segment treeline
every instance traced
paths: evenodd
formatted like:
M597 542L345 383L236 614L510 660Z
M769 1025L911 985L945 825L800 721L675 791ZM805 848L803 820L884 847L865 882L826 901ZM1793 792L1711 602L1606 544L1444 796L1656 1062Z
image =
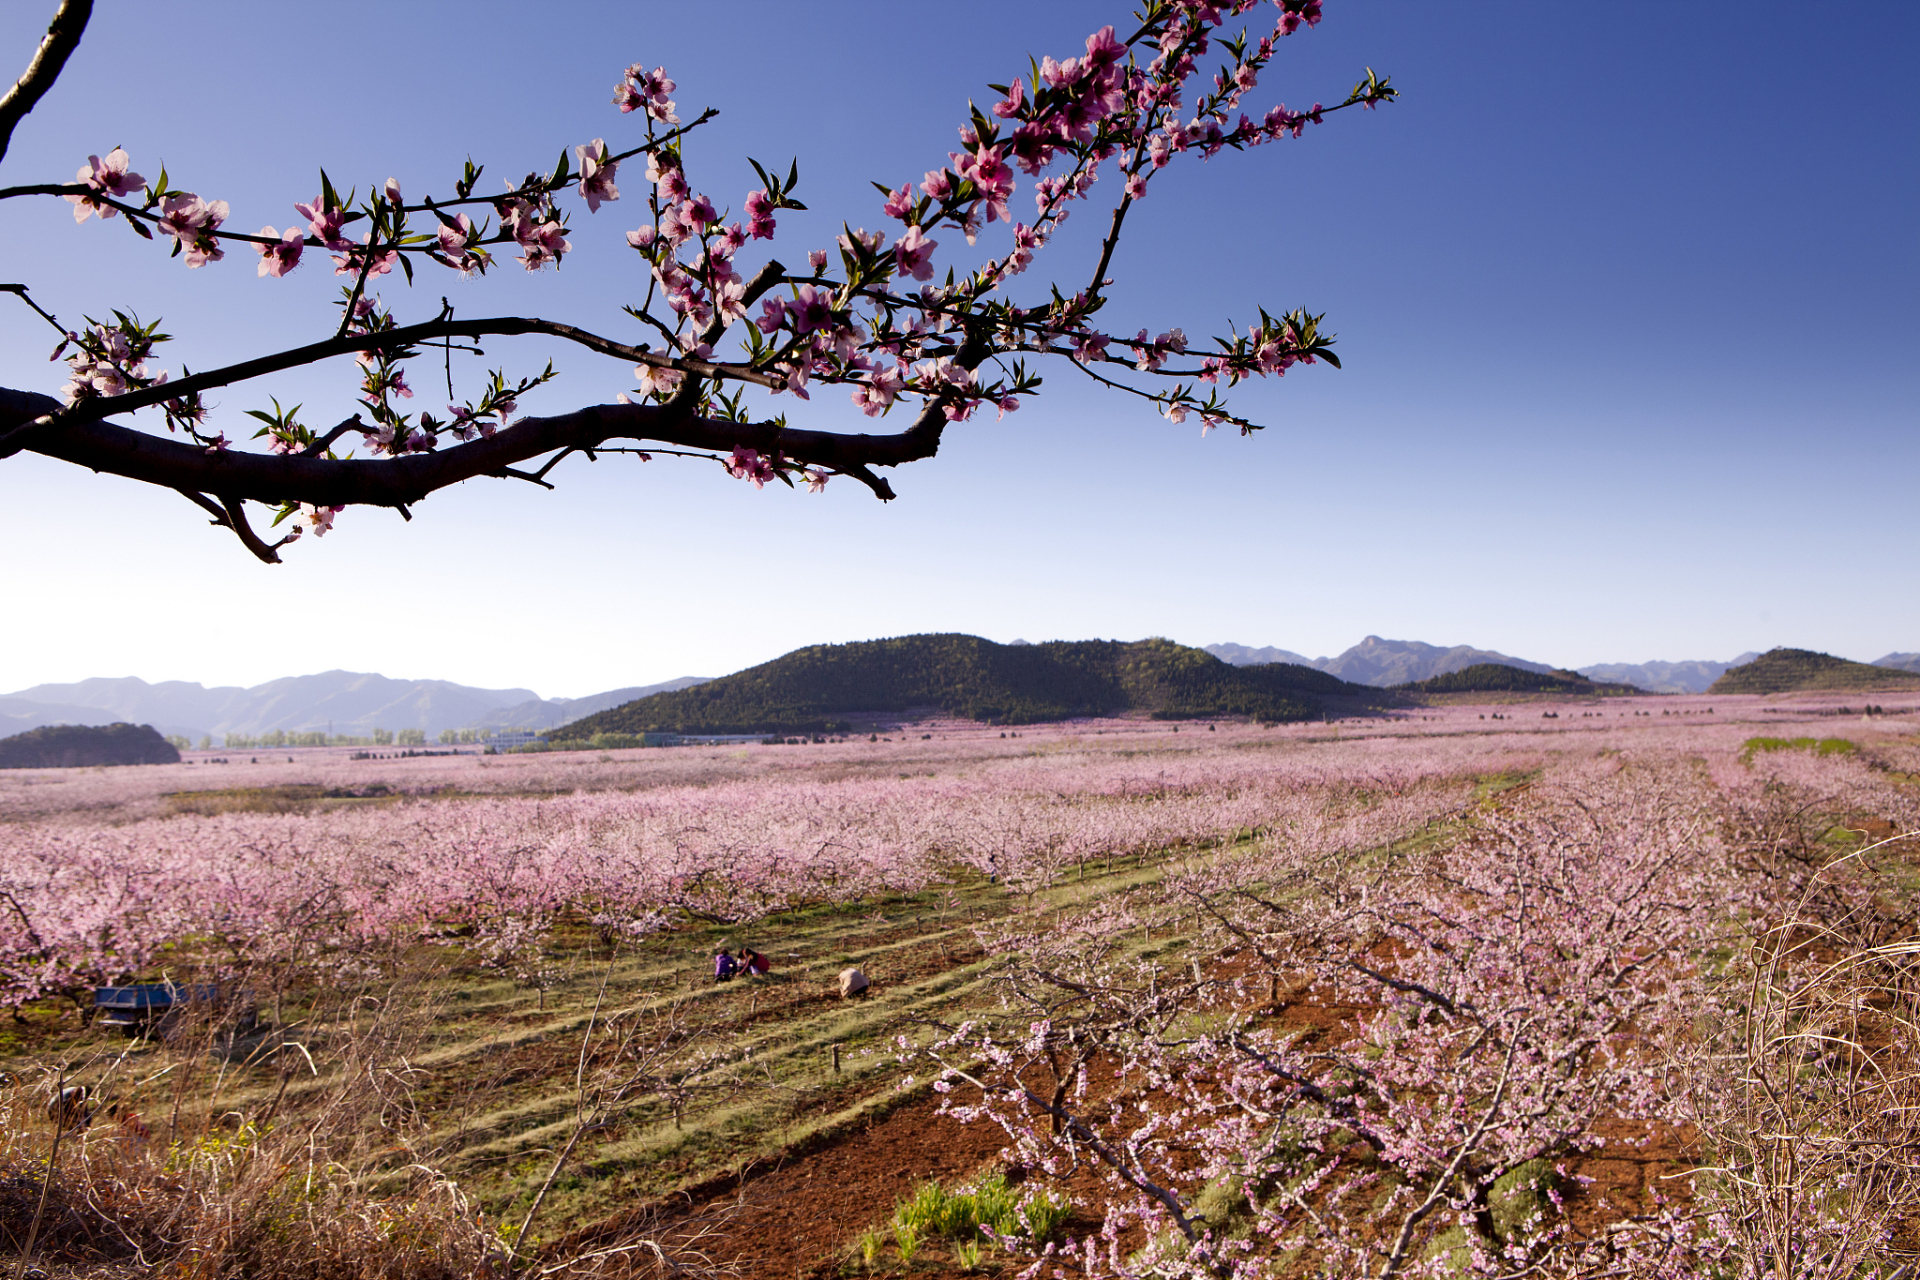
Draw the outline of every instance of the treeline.
M1484 692L1505 692L1616 696L1640 694L1644 691L1630 685L1600 682L1568 670L1541 673L1502 664L1482 663L1421 680L1394 686L1397 691L1430 694Z
M390 730L375 727L368 736L330 734L323 732L294 732L275 730L261 735L227 734L222 741L225 750L239 750L294 747L329 747L420 746L426 743L426 731L419 729ZM202 738L201 749L211 748L211 738Z
M768 663L684 690L652 695L551 731L554 741L591 739L598 734L648 733L810 735L848 732L847 716L937 708L951 715L991 723L1015 725L1112 714L1143 713L1162 719L1228 716L1275 722L1318 717L1323 694L1379 699L1382 693L1291 663L1236 668L1203 651L1158 638L1136 642L1082 641L1010 646L963 634L933 634L801 649Z

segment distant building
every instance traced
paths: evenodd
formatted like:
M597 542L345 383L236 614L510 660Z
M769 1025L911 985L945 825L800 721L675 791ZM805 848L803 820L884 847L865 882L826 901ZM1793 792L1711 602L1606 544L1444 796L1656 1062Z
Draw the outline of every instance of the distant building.
M524 730L497 731L487 739L485 745L491 746L497 751L505 751L530 745L546 745L549 740L546 735Z

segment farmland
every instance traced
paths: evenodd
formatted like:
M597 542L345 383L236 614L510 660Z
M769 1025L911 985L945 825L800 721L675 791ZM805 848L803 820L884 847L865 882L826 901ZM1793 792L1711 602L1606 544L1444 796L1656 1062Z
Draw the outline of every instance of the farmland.
M1070 1275L1674 1274L1865 1274L1912 1240L1913 1187L1884 1156L1912 1140L1911 874L1920 754L1913 707L1864 718L1839 696L1544 701L1492 696L1353 720L1282 726L1106 720L1008 730L949 720L844 743L351 761L345 752L291 751L137 768L0 774L0 992L16 1012L0 1031L11 1087L5 1227L75 1267L179 1266L196 1274L626 1274L675 1265L761 1275L1017 1271L1041 1256ZM1063 1205L1060 1223L955 1237L895 1206L932 1178L955 1190L999 1171L1019 1205ZM154 1036L129 1041L84 1017L94 987L161 978L219 989ZM55 1152L44 1099L65 1083L90 1089L90 1113ZM748 944L774 959L767 977L713 983L712 952ZM854 965L874 979L870 997L842 1001L833 977ZM46 1211L29 1194L56 1155Z

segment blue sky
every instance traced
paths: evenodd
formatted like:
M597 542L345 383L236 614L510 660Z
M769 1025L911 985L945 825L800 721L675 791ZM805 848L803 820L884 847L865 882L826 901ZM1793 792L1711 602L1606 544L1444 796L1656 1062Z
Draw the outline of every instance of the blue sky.
M1790 643L1863 659L1920 647L1912 501L1920 469L1920 362L1915 361L1920 109L1908 88L1920 17L1912 4L1454 4L1329 0L1324 24L1285 42L1256 101L1338 101L1367 65L1392 76L1404 99L1373 114L1345 113L1303 138L1171 174L1130 217L1105 327L1216 333L1263 305L1325 312L1346 364L1243 388L1235 407L1270 426L1252 439L1176 426L1051 368L1045 392L1015 415L950 431L940 458L896 471L890 506L843 481L820 497L753 488L690 461L566 463L553 495L508 482L472 482L398 515L357 509L275 568L259 565L177 496L29 456L0 463L8 627L0 637L0 688L105 674L236 684L337 667L572 695L684 674L721 674L805 644L941 629L1023 639L1164 636L1335 653L1367 634L1484 646L1561 664L1711 657ZM1041 54L1067 55L1121 7L1090 3L655 5L335 4L156 5L106 0L61 83L17 131L0 182L65 180L88 154L125 144L139 170L233 205L230 227L285 226L324 168L343 186L400 177L410 195L445 191L465 155L488 165L483 191L597 135L621 146L635 127L607 102L628 61L666 65L683 112L723 111L688 148L693 184L735 207L755 182L744 158L799 163L809 216L786 215L775 251L792 264L848 223L882 225L872 179L901 182L944 160L967 102ZM0 272L70 321L117 306L166 319L172 366L204 367L330 332L323 258L280 281L256 279L250 255L192 271L114 225L75 227L64 201L0 203ZM630 172L624 202L572 217L575 249L558 271L386 289L403 315L432 312L443 293L467 314L537 313L618 335L644 283L620 236L639 220L640 173ZM625 365L529 342L487 353L525 370L554 354L565 376L524 408L547 413L607 399L629 386ZM274 395L326 423L351 411L348 368L331 365L215 397L228 422ZM0 309L0 385L57 391L49 330L18 305ZM1084 280L1099 213L1085 211L1023 280ZM0 57L23 67L51 2L0 11ZM858 430L845 397L827 392L794 417Z

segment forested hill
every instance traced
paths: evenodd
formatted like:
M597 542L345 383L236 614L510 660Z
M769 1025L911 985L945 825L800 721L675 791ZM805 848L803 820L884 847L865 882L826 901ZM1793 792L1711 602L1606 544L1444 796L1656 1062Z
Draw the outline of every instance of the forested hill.
M1630 685L1600 682L1569 670L1542 672L1526 670L1503 664L1482 663L1419 681L1393 686L1399 692L1432 694L1486 692L1509 692L1578 695L1632 695L1644 692Z
M1728 670L1708 690L1716 694L1761 694L1785 692L1900 689L1920 691L1920 673L1846 660L1822 653L1788 648L1776 648L1741 666Z
M179 751L149 725L114 724L94 727L61 725L41 727L0 740L0 768L48 768L161 763L179 763Z
M816 733L838 729L843 713L894 713L934 706L951 715L1002 724L1037 723L1079 716L1145 712L1158 718L1244 716L1266 721L1296 720L1321 715L1320 694L1380 698L1380 692L1292 663L1236 668L1201 650L1163 640L1054 642L1011 646L964 634L932 634L800 649L768 663L685 690L657 694L585 718L553 731L555 740L585 739L597 733Z

